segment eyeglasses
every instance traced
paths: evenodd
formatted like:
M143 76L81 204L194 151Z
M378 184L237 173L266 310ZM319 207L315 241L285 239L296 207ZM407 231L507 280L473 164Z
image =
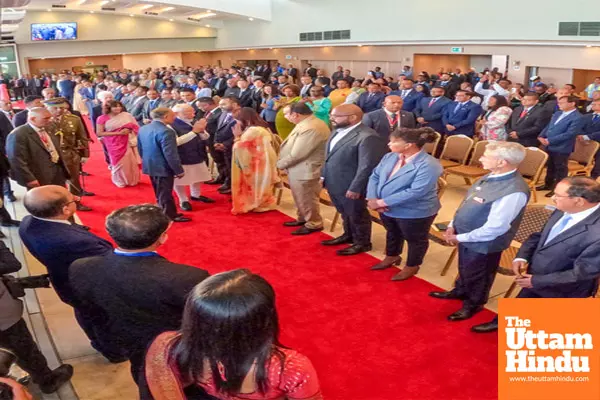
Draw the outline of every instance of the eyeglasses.
M81 199L81 197L77 196L73 196L73 200L69 201L64 204L64 206L67 206L71 204L72 203L76 203L80 201Z
M561 195L554 193L552 197L561 198L573 198L573 196L567 195Z

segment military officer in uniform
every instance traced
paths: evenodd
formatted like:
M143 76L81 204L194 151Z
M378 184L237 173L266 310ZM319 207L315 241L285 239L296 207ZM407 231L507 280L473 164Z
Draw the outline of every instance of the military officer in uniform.
M80 177L81 165L82 161L89 157L89 150L88 139L82 122L80 118L70 113L66 99L62 97L58 97L44 101L46 107L52 115L52 122L48 128L49 134L58 136L60 144L60 149L61 157L70 175L69 188L72 194L78 196L93 196L94 193L84 191L81 185ZM77 201L77 211L91 211L91 208L82 204Z

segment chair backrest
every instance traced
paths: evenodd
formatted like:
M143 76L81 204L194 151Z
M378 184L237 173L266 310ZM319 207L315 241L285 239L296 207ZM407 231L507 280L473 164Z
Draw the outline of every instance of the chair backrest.
M533 233L540 232L554 210L544 205L533 204L526 207L523 217L515 236L513 240L522 243Z
M434 142L425 144L422 149L429 154L434 155L440 142L441 138L441 134L437 132L435 132L436 136L436 140Z
M481 164L479 160L485 151L485 149L489 141L485 140L482 140L475 143L471 157L469 163L470 166L474 166L481 167Z
M586 141L577 140L575 146L574 152L570 154L569 159L577 162L586 166L590 166L593 161L596 154L600 146L598 142L592 140Z
M447 181L444 178L440 177L437 182L437 196L440 201L448 185Z
M457 162L464 165L473 146L473 139L470 138L464 135L454 135L448 137L444 146L444 148L440 157L441 159L450 160Z
M545 152L535 147L527 147L526 150L526 154L525 159L521 163L518 168L519 173L524 177L532 180L534 183L538 181L541 174L548 158L548 154Z

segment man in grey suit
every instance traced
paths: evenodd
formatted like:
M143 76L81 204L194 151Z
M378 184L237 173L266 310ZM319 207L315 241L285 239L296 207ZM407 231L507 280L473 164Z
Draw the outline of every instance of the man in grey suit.
M127 109L130 114L137 120L139 126L143 126L143 113L144 107L148 99L146 95L148 91L148 88L144 86L141 86L136 89L134 93L135 97L129 104Z
M334 205L343 218L344 232L340 237L322 242L323 245L353 244L350 247L336 251L338 255L354 255L372 250L371 239L371 220L365 199L367 186L370 174L387 150L386 142L375 131L361 123L364 114L358 106L349 104L343 104L333 109L331 116L332 125L336 128L326 146L326 161L321 173L322 184L328 191Z
M391 95L385 98L383 108L379 110L373 111L364 115L363 120L363 124L374 130L386 141L387 141L391 132L398 128L416 128L416 121L412 112L402 111L403 103L401 96Z
M147 100L143 106L142 115L142 121L144 125L151 123L152 119L150 115L153 110L159 107L161 100L157 90L153 89L149 89L146 94Z
M517 276L516 282L522 289L516 298L585 298L594 296L598 289L598 279L600 275L600 184L588 177L577 176L563 179L556 187L552 198L557 208L541 231L531 235L519 250L512 266L514 272ZM493 321L472 327L473 331L479 333L493 332L499 328L497 316Z
M177 104L177 101L173 98L171 89L166 88L161 90L160 98L159 107L162 107L171 108Z
M29 189L40 186L53 184L64 187L69 176L60 154L60 145L59 138L55 135L50 135L45 129L51 123L52 117L47 109L39 107L30 109L28 116L28 123L17 128L10 133L7 139L6 149L10 165L11 177L19 184Z

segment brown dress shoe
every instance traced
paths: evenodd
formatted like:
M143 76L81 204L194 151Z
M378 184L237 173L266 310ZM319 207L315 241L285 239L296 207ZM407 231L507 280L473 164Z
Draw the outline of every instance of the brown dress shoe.
M417 267L405 267L391 278L392 281L401 281L406 280L412 277L417 274L420 268L421 267L415 266Z
M375 265L370 268L372 270L383 270L392 267L392 265L400 265L402 260L402 256L386 256L382 261Z

